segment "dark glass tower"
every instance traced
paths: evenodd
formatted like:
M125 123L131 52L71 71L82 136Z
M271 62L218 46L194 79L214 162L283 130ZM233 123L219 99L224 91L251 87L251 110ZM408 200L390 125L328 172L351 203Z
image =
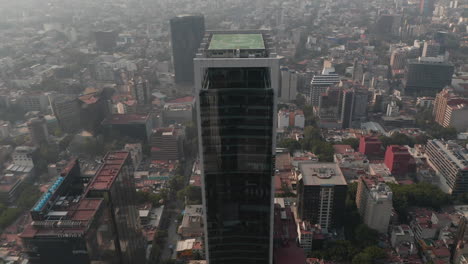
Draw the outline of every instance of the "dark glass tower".
M259 33L255 34L235 33L211 33L209 46L205 48L204 54L199 54L195 60L196 83L199 111L198 121L200 140L200 151L203 173L203 200L205 208L205 227L207 258L210 264L266 264L271 263L272 249L272 183L274 171L275 130L274 130L279 72L279 62L276 55L266 48L268 35ZM231 44L235 43L243 49L232 50Z
M205 30L204 19L203 15L181 15L171 19L170 21L173 55L173 61L175 73L175 83L188 83L192 84L194 80L193 64L193 60L203 38Z

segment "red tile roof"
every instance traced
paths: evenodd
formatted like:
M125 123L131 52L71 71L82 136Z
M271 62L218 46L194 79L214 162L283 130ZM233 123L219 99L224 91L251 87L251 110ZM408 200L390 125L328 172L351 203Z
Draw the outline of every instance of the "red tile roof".
M192 96L188 96L186 97L178 98L167 102L167 103L172 104L177 104L190 103L194 101L194 97Z

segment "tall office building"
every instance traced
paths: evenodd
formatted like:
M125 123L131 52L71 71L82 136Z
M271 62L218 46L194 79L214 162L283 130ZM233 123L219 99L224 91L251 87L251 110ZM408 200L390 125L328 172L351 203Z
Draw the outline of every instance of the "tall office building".
M432 16L433 13L435 8L435 0L419 0L419 9L420 15L425 16Z
M435 57L439 56L441 46L440 45L440 44L434 41L426 41L424 44L423 48L422 57Z
M64 263L77 264L85 264L97 262L108 263L119 263L119 252L116 245L118 239L113 226L110 221L111 213L103 199L87 198L83 196L85 190L80 175L80 168L78 160L71 160L63 170L56 180L43 195L30 212L33 222L26 226L24 231L20 234L29 263L36 264L60 264Z
M271 38L265 31L240 31L230 32L214 31L208 32L194 61L195 67L195 87L197 92L199 141L202 173L205 232L206 257L210 264L263 264L272 263L273 209L273 179L274 171L276 107L280 76L279 58L272 48Z
M110 30L106 30L108 31L95 31L94 34L96 42L96 46L98 50L106 52L111 52L115 49L117 45L117 40L118 34L116 31Z
M318 106L319 104L320 97L323 93L327 91L328 88L336 84L340 83L340 79L339 75L335 73L335 69L333 67L329 68L324 68L321 75L315 75L312 80L311 83L310 92L309 90L310 103L314 106Z
M326 229L338 228L342 226L345 207L345 203L347 191L347 184L342 172L338 165L334 163L311 163L305 162L299 164L300 173L297 194L298 199L297 212L300 219L304 221L309 221L313 224L317 224Z
M203 15L181 15L170 19L171 37L171 42L173 53L173 61L175 73L175 83L185 83L192 84L194 80L194 67L193 60L203 38L205 30L204 17Z
M439 177L439 187L445 192L454 195L460 195L468 192L468 153L467 149L460 146L454 142L433 139L427 142L426 149L426 154L428 158L428 162L432 168L436 171Z
M48 139L49 135L48 132L47 123L44 117L40 116L42 117L38 117L30 119L27 124L33 144L36 146L40 146L41 144L48 143Z
M439 58L425 57L420 57L419 59L409 60L405 70L403 83L404 85L404 92L406 95L427 96L433 96L447 86L451 85L454 68L453 64L448 63Z
M131 158L130 153L125 151L108 152L103 160L103 164L97 172L95 176L87 186L86 196L89 198L103 198L111 212L111 220L118 238L118 244L115 246L119 249L121 263L125 264L138 263L145 263L145 241L141 231L139 219L139 214L136 205L136 189L133 180L133 164Z
M346 89L342 91L342 100L341 105L342 103L341 112L341 119L342 127L343 129L350 128L352 124L354 108L355 106L355 93L354 89Z
M105 156L103 164L89 184L81 177L79 163L76 159L70 161L56 180L43 195L30 212L33 221L28 225L20 236L25 247L25 251L31 264L64 264L118 263L122 264L145 263L145 245L138 221L138 211L135 205L135 187L131 179L132 164L129 152L110 152Z
M298 75L294 70L290 70L287 68L281 68L281 89L280 100L283 102L290 102L296 100L298 87Z

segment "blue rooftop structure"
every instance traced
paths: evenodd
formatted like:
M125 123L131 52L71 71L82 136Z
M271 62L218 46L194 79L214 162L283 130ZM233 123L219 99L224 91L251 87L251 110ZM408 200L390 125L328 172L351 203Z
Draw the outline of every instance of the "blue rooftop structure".
M39 201L33 209L33 211L41 211L45 205L54 193L62 183L63 182L65 178L63 177L59 177L54 183L53 185L49 187L49 188L42 196Z

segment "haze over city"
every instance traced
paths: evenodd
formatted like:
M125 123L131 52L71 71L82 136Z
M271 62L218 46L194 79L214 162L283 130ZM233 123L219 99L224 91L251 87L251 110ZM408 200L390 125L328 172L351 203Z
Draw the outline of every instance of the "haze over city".
M468 0L130 0L72 1L0 0L0 264L201 264L464 264L468 263L468 139Z

